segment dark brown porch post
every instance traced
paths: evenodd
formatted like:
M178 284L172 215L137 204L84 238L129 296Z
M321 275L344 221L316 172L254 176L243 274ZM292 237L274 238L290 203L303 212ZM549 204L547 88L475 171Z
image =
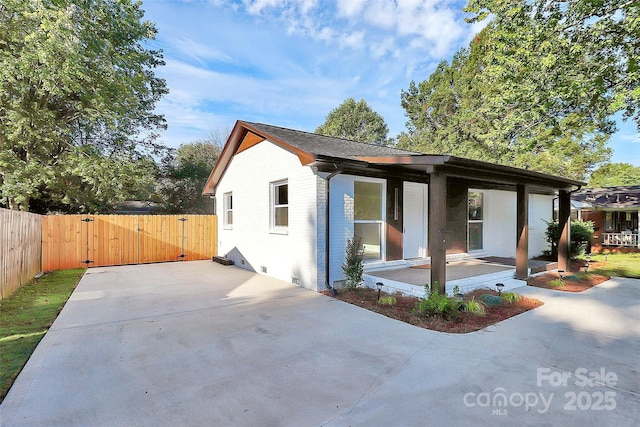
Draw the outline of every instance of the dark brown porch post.
M559 190L558 207L558 227L560 235L559 234L558 251L558 269L568 271L569 263L570 222L570 192L566 190Z
M522 280L526 279L528 276L528 221L529 199L529 186L522 184L517 184L517 238L516 261L516 278Z
M447 196L446 175L438 172L435 172L430 174L430 181L428 189L429 201L428 206L428 246L431 259L431 267L430 271L431 285L431 292L436 291L442 294L446 292L446 236L445 232L446 226L446 204ZM436 289L436 283L439 283Z

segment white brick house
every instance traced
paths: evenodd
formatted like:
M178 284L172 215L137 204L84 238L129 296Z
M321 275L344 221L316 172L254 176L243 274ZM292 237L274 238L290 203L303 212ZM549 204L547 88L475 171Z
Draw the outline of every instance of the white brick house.
M400 265L418 260L431 263L431 279L444 285L446 278L446 257L463 255L513 257L517 259L517 275L526 277L528 258L540 254L547 246L544 237L544 221L553 217L553 199L558 192L561 206L568 205L570 191L581 182L519 169L449 156L428 155L329 137L263 124L238 121L235 126L202 193L215 196L218 219L218 253L230 259L238 266L320 291L344 278L341 270L347 239L355 236L361 239L367 266Z

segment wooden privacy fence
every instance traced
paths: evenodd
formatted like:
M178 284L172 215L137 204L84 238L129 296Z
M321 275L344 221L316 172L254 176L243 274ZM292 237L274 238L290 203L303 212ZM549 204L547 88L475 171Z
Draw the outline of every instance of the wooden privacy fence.
M55 215L42 217L42 270L56 270L89 266L105 266L185 260L199 260L208 259L217 254L217 221L215 215Z
M7 297L17 290L21 285L29 281L41 270L41 236L42 228L40 215L19 211L9 210L0 208L0 300Z

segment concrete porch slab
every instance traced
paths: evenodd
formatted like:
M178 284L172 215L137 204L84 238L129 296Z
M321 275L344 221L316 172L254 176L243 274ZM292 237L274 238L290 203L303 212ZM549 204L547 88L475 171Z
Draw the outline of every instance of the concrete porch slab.
M478 259L472 258L447 263L447 293L452 293L453 287L458 286L463 293L475 289L485 287L493 288L495 284L499 282L505 284L504 291L526 285L525 281L515 279L515 259L509 258L488 257ZM376 288L376 283L382 282L384 291L392 293L399 292L407 295L424 296L426 285L431 283L429 265L418 266L381 270L365 273L364 278L365 286ZM530 260L530 271L544 271L549 263L537 260Z

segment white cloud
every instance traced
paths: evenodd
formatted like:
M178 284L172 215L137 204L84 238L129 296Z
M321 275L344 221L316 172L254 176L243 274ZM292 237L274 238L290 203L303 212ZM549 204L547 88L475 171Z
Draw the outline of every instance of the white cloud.
M390 36L379 42L374 42L370 44L370 51L374 59L379 59L389 53L393 54L394 58L398 56L398 53L395 47L395 42L394 37Z
M265 9L282 7L286 4L286 0L244 0L244 4L246 8L247 12L253 15L257 15L261 13Z
M336 4L337 8L337 16L341 18L350 18L356 16L360 14L365 5L365 0L338 0Z
M363 31L358 31L348 34L344 34L338 37L340 46L343 47L348 47L354 49L360 49L364 46L364 42L365 34Z
M303 15L305 15L306 14L317 6L317 0L303 0L300 4L300 10Z
M193 59L201 63L203 63L208 60L230 62L231 58L225 53L207 44L202 43L185 36L177 35L168 40L170 44L184 55Z
M378 27L385 29L390 29L397 25L397 16L396 3L384 0L375 0L369 3L365 9L364 15L365 21Z

